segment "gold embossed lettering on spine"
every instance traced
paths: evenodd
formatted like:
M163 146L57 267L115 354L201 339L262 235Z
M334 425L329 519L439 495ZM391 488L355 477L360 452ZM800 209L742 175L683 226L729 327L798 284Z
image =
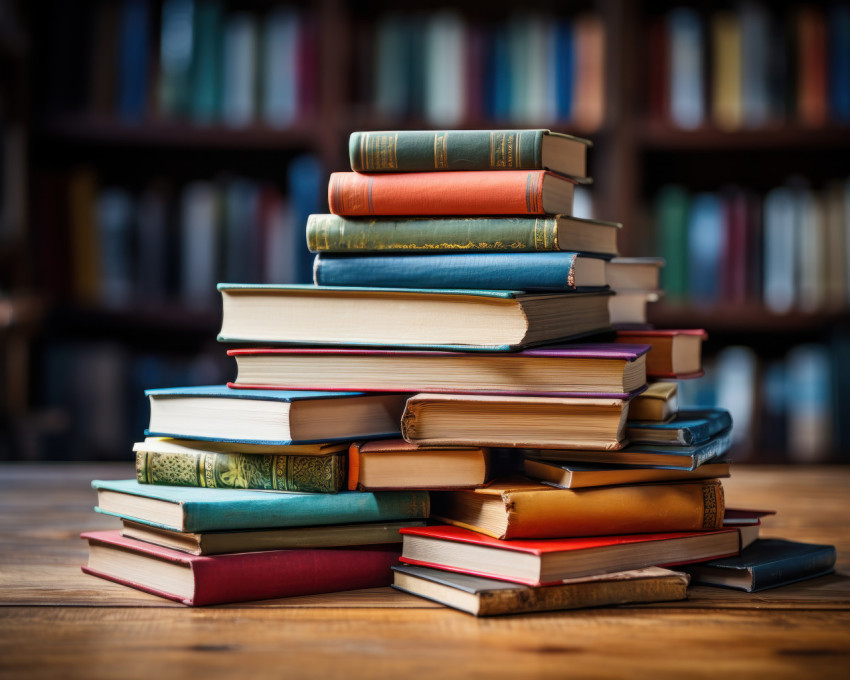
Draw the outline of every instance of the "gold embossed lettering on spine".
M224 488L334 493L344 488L346 456L340 454L324 456L233 454L200 452L196 453L162 453L138 451L136 455L137 480L141 483L214 488Z

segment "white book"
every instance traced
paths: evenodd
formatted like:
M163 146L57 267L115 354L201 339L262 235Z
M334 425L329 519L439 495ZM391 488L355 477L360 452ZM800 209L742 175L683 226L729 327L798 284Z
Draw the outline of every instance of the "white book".
M715 367L715 372L717 385L716 404L721 405L730 412L734 426L732 430L732 444L744 444L750 441L753 433L753 426L757 389L757 358L752 349L742 346L730 346L719 352Z
M284 128L291 125L296 121L299 111L298 82L298 54L301 25L298 14L294 9L281 5L270 12L263 25L261 75L262 73L262 116L265 123L275 128Z
M257 22L252 14L245 12L238 12L229 16L225 24L224 32L222 117L226 124L236 127L243 127L251 124L256 117L257 84Z
M215 187L209 182L197 181L190 184L184 189L181 199L181 260L180 277L182 302L189 307L211 307L216 301L216 287L218 276L218 265L220 253L218 196Z
M436 125L450 126L459 124L463 119L466 108L465 94L467 89L465 64L466 30L463 18L455 12L445 11L430 16L426 29L424 81L425 80L424 112L427 120Z

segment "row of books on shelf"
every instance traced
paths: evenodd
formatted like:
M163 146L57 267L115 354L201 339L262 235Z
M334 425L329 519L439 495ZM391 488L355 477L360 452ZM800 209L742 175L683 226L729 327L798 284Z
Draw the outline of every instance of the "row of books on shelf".
M647 87L650 113L655 120L669 121L683 128L694 128L710 123L725 129L753 128L791 122L805 126L844 125L850 122L850 7L846 2L773 7L766 3L747 1L733 8L714 9L708 14L689 7L679 7L650 20L648 28L649 76Z
M664 286L670 302L683 301L708 305L722 303L727 305L760 303L775 313L786 313L793 310L810 312L846 309L850 303L850 181L844 178L831 181L822 190L814 190L802 179L796 178L761 197L738 187L730 187L718 192L691 193L680 186L671 185L663 188L655 202L656 247L668 263L663 273Z

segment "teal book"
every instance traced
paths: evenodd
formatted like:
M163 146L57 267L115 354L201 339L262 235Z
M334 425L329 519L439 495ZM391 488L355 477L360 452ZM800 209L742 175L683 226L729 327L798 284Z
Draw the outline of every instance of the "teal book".
M428 491L344 492L336 494L317 494L230 489L214 489L140 484L135 480L102 481L94 480L91 485L98 493L97 512L169 530L184 532L198 532L347 524L428 518L430 509Z
M732 427L732 420L729 412L721 408L707 408L705 409L680 409L674 418L666 422L638 421L629 421L626 426L626 437L631 441L652 444L694 446L705 443L715 436Z
M658 254L665 259L666 265L661 274L661 284L670 303L685 300L688 290L687 272L688 254L688 239L689 201L688 195L683 188L676 186L667 186L661 191L656 202L657 250Z

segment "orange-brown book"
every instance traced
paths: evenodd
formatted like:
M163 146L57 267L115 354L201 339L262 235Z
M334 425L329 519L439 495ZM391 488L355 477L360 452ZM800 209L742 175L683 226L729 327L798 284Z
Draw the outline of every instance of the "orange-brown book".
M558 538L643 533L712 530L722 528L725 507L722 485L717 479L688 482L662 483L576 489L560 489L523 480L509 480L497 482L485 488L459 491L435 492L431 494L431 517L500 539L527 538Z
M433 216L438 215L479 215L572 214L575 181L546 171L475 171L465 172L366 174L350 172L333 173L329 181L328 198L331 213L344 216L397 215Z

